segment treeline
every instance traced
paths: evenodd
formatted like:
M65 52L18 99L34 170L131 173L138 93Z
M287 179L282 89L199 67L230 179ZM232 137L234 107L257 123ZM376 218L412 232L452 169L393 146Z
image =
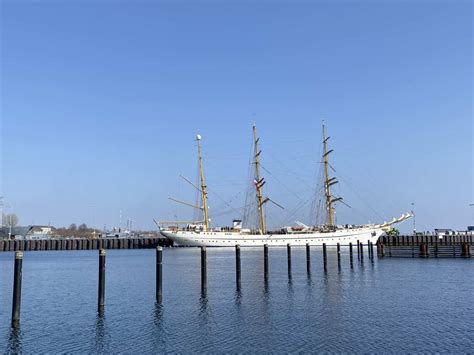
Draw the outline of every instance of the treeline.
M65 237L69 237L88 238L98 237L102 232L96 229L88 227L84 222L78 226L73 223L68 228L64 227L58 228L54 231L54 234Z

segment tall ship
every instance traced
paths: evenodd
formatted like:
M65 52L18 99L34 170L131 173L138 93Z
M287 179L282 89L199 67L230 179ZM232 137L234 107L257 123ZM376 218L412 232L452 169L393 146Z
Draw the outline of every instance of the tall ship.
M328 141L324 121L322 127L323 135L322 139L323 147L322 159L325 221L319 225L309 226L297 221L297 226L271 230L267 229L265 206L269 202L282 207L264 195L263 188L265 181L261 173L259 140L255 124L253 126L253 150L252 167L254 190L254 196L258 216L256 228L244 228L241 219L234 220L231 227L211 227L210 222L208 203L208 195L203 166L202 145L202 136L196 135L198 154L199 181L196 185L184 178L190 184L199 192L199 204L193 204L169 198L174 201L191 207L199 211L202 219L195 221L155 221L161 234L173 241L177 246L233 247L237 245L241 247L276 246L285 246L289 244L295 246L303 246L307 244L314 246L325 244L329 246L339 244L344 245L369 242L376 243L379 237L391 229L393 225L400 223L412 217L411 213L403 214L398 218L394 218L390 221L377 224L351 225L336 225L335 220L335 203L342 202L342 197L335 197L332 193L332 186L338 182L336 178L329 173L329 157L332 151L328 149Z

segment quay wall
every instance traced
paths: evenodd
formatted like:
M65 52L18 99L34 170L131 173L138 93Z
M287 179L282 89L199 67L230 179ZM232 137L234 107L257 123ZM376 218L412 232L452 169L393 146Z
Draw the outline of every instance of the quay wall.
M172 242L163 238L104 238L102 239L54 239L32 240L0 240L0 252L17 251L50 251L73 250L88 250L111 249L150 249L155 248L158 246L172 246Z

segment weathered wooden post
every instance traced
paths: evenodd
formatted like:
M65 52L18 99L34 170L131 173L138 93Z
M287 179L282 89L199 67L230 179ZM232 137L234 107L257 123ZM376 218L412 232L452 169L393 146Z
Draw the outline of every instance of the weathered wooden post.
M236 260L236 281L237 289L240 289L241 281L241 263L240 246L238 245L235 246Z
M207 260L206 247L202 245L201 250L201 290L204 294L207 290Z
M361 243L359 244L360 248L360 259L362 263L363 261L364 256L363 247L363 243Z
M427 256L426 245L427 244L424 243L420 244L419 249L420 257L425 257Z
M161 246L157 246L156 249L156 302L161 304L162 300L162 257L163 249Z
M17 251L16 253L15 251L14 272L13 295L12 310L12 315L11 324L14 328L18 326L20 321L21 294L22 276L22 270L23 252Z
M467 258L469 258L471 256L470 253L470 246L469 244L465 242L466 243L462 243L461 248L462 248L461 252L461 256Z
M353 246L351 241L349 244L350 263L351 267L353 266Z
M287 259L288 271L288 275L290 279L291 277L291 245L289 244L287 244Z
M340 247L340 243L337 243L337 256L338 268L340 268L341 264L341 256Z
M323 258L324 268L326 271L327 263L327 254L326 245L327 244L323 243Z
M309 243L306 243L306 260L307 272L309 275L311 271L310 254L310 247Z
M360 260L360 242L361 241L357 240L357 250L358 260Z
M98 298L98 311L99 313L103 312L105 303L105 279L106 257L106 253L104 249L100 249L102 250L99 250L99 271Z
M266 281L268 277L268 245L266 244L264 244L264 277Z

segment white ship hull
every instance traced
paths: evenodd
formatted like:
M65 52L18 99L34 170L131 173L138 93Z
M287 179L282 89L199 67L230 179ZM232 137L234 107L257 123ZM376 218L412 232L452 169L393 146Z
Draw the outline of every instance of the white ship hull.
M333 232L323 232L280 234L268 234L264 235L256 234L246 234L230 231L182 231L160 230L162 235L172 240L176 245L183 246L227 247L233 247L237 245L244 247L259 247L266 244L269 246L285 246L289 244L293 246L304 246L308 244L312 246L321 246L325 244L328 246L340 244L341 245L349 245L349 243L356 245L358 241L365 244L369 241L375 244L379 238L384 232L383 228L372 227L366 227L354 229L340 229Z

